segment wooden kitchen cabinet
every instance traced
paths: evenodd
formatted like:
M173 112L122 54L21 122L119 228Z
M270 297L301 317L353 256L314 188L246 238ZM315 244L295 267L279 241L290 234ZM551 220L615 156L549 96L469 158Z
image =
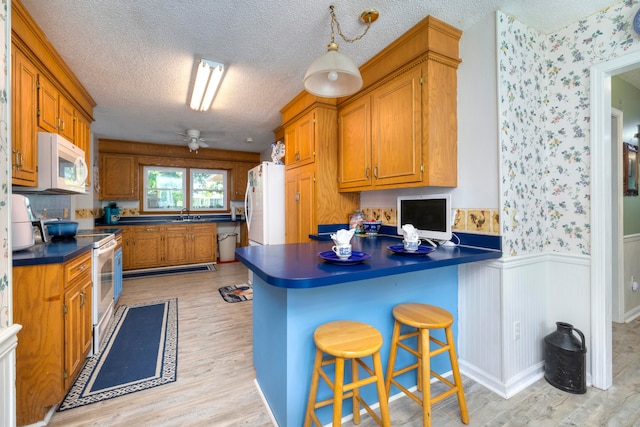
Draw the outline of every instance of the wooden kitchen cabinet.
M290 121L283 124L285 139L295 137L298 141L306 140L305 145L313 148L313 155L307 156L306 160L294 160L286 163L285 178L285 242L290 243L309 241L309 234L317 234L319 224L347 224L349 214L359 207L359 194L338 192L337 151L337 111L335 105L326 105L316 97L303 93L282 110L283 118L291 117ZM304 111L294 113L302 107ZM287 144L287 154L290 149Z
M50 80L40 73L39 77L38 102L38 125L43 132L58 133L59 105L60 94L58 90Z
M133 246L130 252L131 258L130 268L134 269L139 269L157 267L163 265L163 258L164 248L163 233L164 231L163 226L156 226L144 225L142 226L133 226L129 231L131 234Z
M138 189L138 170L136 158L133 156L108 153L101 153L99 157L100 166L99 169L100 173L99 200L138 200L137 187Z
M189 225L185 224L178 225L170 225L164 227L164 257L163 264L168 265L175 265L188 264L189 256L190 242L192 237L189 229Z
M65 389L69 388L83 365L85 358L92 346L92 287L91 264L91 252L89 256L81 257L71 261L65 265L65 294L64 298L65 316L65 364L68 374L65 379Z
M75 129L74 131L75 139L74 143L85 152L85 161L87 165L87 170L92 171L91 150L91 136L90 121L80 112L74 109L74 125ZM86 184L88 187L91 183L91 174L89 173L87 177Z
M429 16L365 64L361 70L365 84L361 92L345 99L339 105L339 191L356 191L428 186L457 187L457 88L458 44L461 32L445 23Z
M13 321L23 326L18 335L19 344L16 349L16 409L17 425L33 424L43 420L50 407L60 403L76 377L91 346L92 332L91 304L92 299L91 250L65 263L13 267Z
M285 216L286 220L285 225L285 243L298 243L311 241L308 235L317 233L317 222L315 219L315 165L308 165L287 172L285 179L285 195L286 199Z
M78 146L76 139L76 129L74 121L75 119L75 111L73 105L67 98L60 94L59 97L59 116L58 133L66 139Z
M427 185L422 179L423 160L422 156L421 129L422 108L421 101L421 69L417 67L402 74L340 110L339 140L340 189L365 190L414 184Z
M208 223L206 224L191 224L189 227L189 231L191 235L191 241L189 253L189 263L198 263L215 262L217 259L217 224L213 223Z
M11 98L12 120L12 148L11 152L12 170L12 184L26 186L37 186L37 161L38 157L37 144L37 99L38 71L34 64L12 43L11 56L12 60Z
M314 162L316 154L316 145L315 132L316 122L315 111L311 111L300 118L293 123L285 127L284 137L285 141L285 163L287 166L294 167L302 166Z
M231 196L231 200L244 200L248 179L248 171L254 167L258 165L254 163L235 163L233 167L233 176Z
M217 225L213 223L180 223L182 224L125 226L123 236L123 269L125 270L160 267L212 262L216 262L217 240Z

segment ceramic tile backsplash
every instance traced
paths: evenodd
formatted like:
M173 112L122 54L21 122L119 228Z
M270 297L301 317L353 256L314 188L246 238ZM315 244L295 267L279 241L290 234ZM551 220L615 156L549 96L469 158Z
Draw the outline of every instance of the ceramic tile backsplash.
M67 195L49 195L29 194L28 197L34 215L43 217L44 218L64 218L66 219L70 218L71 198L73 196Z
M453 220L452 231L496 235L500 235L500 217L498 209L467 209L453 208L452 211ZM366 218L382 219L384 225L397 225L397 221L396 208L382 208L370 207L361 209Z

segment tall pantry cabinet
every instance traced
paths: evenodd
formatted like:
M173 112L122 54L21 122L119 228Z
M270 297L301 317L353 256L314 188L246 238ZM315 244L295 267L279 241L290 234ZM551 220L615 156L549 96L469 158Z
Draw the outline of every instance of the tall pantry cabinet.
M359 193L338 193L337 156L337 109L334 100L324 99L302 92L281 110L283 118L286 169L285 176L285 223L286 243L310 242L309 234L317 234L319 224L347 224L349 214L359 207Z

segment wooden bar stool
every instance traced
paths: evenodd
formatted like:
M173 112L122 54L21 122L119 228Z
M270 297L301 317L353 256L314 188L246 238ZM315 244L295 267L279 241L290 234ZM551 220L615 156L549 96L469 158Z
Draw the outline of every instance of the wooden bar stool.
M376 328L363 323L352 321L334 321L319 326L314 333L316 351L311 384L304 426L310 427L312 419L316 426L321 426L314 409L333 404L333 427L341 425L343 399L351 397L353 401L353 418L355 425L360 423L360 406L361 404L378 424L386 427L391 425L388 410L388 398L385 390L384 377L379 350L383 342L382 336ZM376 382L381 418L362 399L359 392L359 387ZM333 391L333 397L316 403L318 384L321 376ZM344 367L345 359L351 359L352 382L344 385ZM335 362L335 384L329 377L322 368ZM370 376L363 379L358 379L358 366L362 367ZM371 355L373 362L373 370L361 359ZM333 357L323 360L323 352Z
M468 424L469 418L460 374L457 359L452 329L453 317L448 311L435 306L416 303L407 303L395 306L393 310L394 326L387 374L385 383L387 395L389 395L391 384L393 384L423 407L423 426L431 426L431 405L457 392L462 423ZM448 351L452 369L454 382L449 381L437 373L432 371L430 367L430 358ZM422 391L422 399L397 382L394 377L410 371L417 369L418 379L417 383L418 389ZM394 371L398 346L417 357L417 362L409 366ZM431 396L431 375L443 383L449 386L448 390L434 397ZM444 328L446 337L446 343L428 335L431 329L441 329ZM417 336L417 349L412 348L401 341ZM403 324L417 329L400 336L401 328ZM437 349L430 351L430 341L440 345Z

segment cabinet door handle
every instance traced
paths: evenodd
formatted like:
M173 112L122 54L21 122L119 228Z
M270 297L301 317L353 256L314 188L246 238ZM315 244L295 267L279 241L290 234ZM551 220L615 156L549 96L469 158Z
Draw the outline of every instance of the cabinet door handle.
M83 292L81 292L81 298L80 307L83 307L85 305L86 301L86 294Z
M366 167L365 171L365 175L366 179L369 179L369 175L370 169L369 167Z
M374 177L377 179L378 178L377 173L377 167L378 166L374 167Z
M298 192L296 192L295 199L298 203L300 200L300 193Z

